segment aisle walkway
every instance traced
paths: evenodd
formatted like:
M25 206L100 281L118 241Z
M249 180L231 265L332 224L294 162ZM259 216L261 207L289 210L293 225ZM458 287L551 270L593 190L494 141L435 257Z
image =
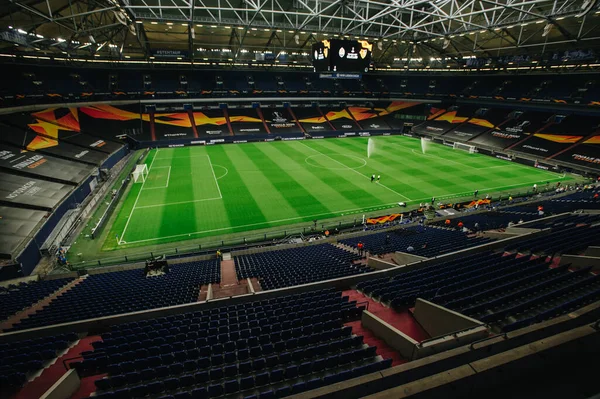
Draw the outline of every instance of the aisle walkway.
M355 290L343 291L343 295L348 295L351 301L356 300L359 304L366 301L369 302L368 311L407 335L419 342L429 338L430 337L417 321L410 310L406 310L402 312L398 312L390 308L386 307L370 298Z

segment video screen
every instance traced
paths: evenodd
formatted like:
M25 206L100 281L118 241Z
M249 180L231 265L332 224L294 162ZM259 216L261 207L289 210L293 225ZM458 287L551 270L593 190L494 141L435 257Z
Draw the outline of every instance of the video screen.
M313 44L313 64L315 72L321 72L325 71L332 72L368 72L371 61L372 53L372 45L366 41L348 40L324 40L319 43Z

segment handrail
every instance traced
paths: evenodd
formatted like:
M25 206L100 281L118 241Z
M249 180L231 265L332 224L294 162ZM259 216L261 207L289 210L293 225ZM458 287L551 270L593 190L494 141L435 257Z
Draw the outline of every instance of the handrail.
M62 360L62 364L68 372L69 368L66 363L67 361L72 360L79 359L83 359L83 356L80 355L75 357L64 359Z
M458 334L464 332L481 327L488 327L484 324L478 324L480 325L475 325L451 332L436 337L432 337L424 340L418 343L418 346L422 347L424 345L423 344L437 340L446 336L450 336L451 335L455 337L456 338Z
M491 335L489 336L479 340L472 342L469 346L470 349L473 349L473 346L476 344L484 342L493 338L495 338L501 336L505 339L507 339L507 333L505 332L501 333L503 334Z

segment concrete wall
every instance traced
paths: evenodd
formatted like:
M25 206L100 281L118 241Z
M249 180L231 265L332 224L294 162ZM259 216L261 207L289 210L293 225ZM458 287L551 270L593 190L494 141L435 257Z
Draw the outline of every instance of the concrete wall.
M399 265L392 263L383 260L376 257L369 257L367 260L367 265L377 270L385 270L396 267Z
M489 336L489 329L485 326L478 326L466 330L425 341L416 346L414 355L412 359L416 359L429 356L436 353L440 353L480 340Z
M414 317L424 329L431 337L436 337L457 332L465 329L482 326L482 322L463 315L425 300L418 298L414 310Z
M17 285L22 282L28 283L33 281L37 281L40 277L37 275L30 275L32 276L21 277L19 278L2 281L0 281L0 287L7 287L12 284Z
M495 386L502 392L507 393L518 388L512 384L525 376L531 376L528 388L533 388L536 384L550 383L543 380L547 374L538 372L549 365L560 368L559 373L568 371L570 365L569 361L561 361L561 354L568 353L591 344L594 348L586 354L584 362L591 362L598 348L597 332L590 326L586 325L575 329L515 348L511 350L482 358L424 378L407 382L393 388L363 397L367 399L396 399L408 397L431 398L444 398L483 397L486 392L493 392ZM589 386L595 385L590 381ZM593 374L591 369L588 374Z
M66 373L51 387L39 398L42 399L63 399L70 398L76 391L80 385L80 379L75 369L71 369Z
M505 232L511 234L517 234L519 235L533 233L541 230L537 229L536 229L521 227L509 227L505 229Z
M405 358L412 359L415 348L418 342L368 311L363 311L361 319L361 324L372 332L377 337L383 340L391 347L400 353Z
M78 273L76 272L68 272L70 273L52 274L48 274L46 275L41 279L46 280L53 280L65 278L74 278L78 277Z
M395 262L399 265L403 265L417 262L425 260L429 259L428 258L408 253L398 251L394 253L393 257Z
M598 246L592 246L588 247L584 254L586 256L596 257L600 257L600 247Z
M543 218L531 220L518 225L518 227L523 228L529 228L528 226L536 224L540 222L551 222L558 219L564 218L565 216L570 214L568 211L567 213L563 213L550 216L547 216Z
M592 270L595 271L600 270L600 257L589 256L569 255L562 255L560 261L560 265L570 264L574 268L578 269L587 267L592 265Z
M497 231L486 231L481 234L484 237L496 240L500 240L520 235L520 234L516 233L512 233Z

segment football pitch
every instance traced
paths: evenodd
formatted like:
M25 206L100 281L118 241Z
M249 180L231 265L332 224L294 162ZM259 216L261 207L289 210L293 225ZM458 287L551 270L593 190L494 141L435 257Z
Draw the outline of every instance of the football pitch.
M439 199L473 195L473 191L477 189L481 198L490 193L526 191L536 183L540 186L548 182L567 181L570 177L478 154L474 154L429 142L426 152L422 152L420 140L403 136L373 137L374 146L371 156L367 157L368 138L356 138L268 142L151 150L145 161L148 166L148 175L144 182L133 183L120 208L103 247L106 250L156 244L273 227L343 216L360 218L364 213L380 210L381 215L399 211L397 202L406 202L408 206L430 201L433 195ZM373 174L382 176L379 182L370 181Z

